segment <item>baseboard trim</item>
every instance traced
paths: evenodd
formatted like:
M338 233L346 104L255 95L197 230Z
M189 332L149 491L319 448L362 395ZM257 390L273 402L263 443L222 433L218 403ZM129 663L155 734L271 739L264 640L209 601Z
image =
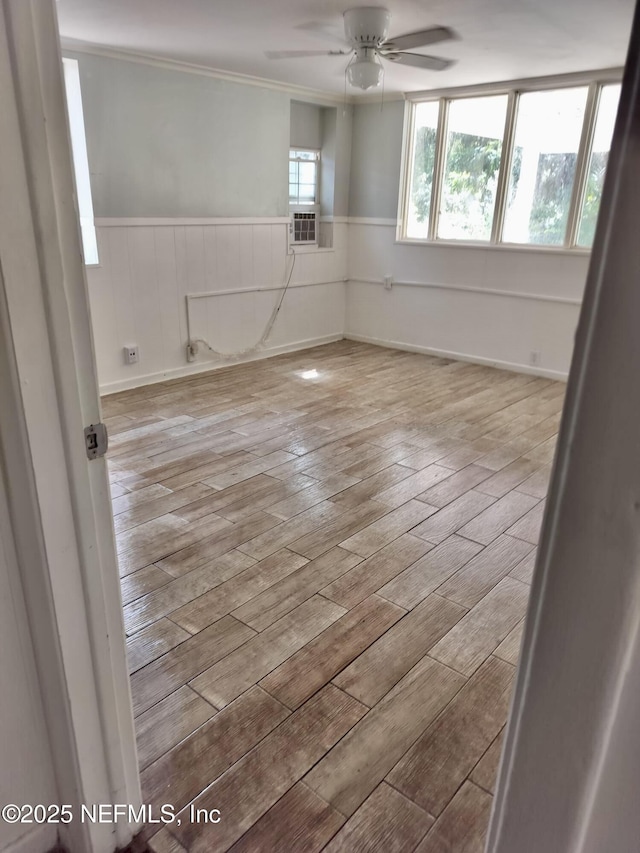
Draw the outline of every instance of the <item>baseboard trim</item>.
M129 379L100 384L100 395L104 396L148 385L161 383L171 380L209 372L237 364L242 364L290 352L303 350L338 341L344 338L343 332L334 334L308 339L265 349L246 357L231 361L203 361L185 365L181 367L139 376Z
M348 331L344 335L345 339L403 351L412 352L465 362L474 363L505 370L566 382L568 377L568 373L522 364L487 358L470 354L428 347L356 334Z

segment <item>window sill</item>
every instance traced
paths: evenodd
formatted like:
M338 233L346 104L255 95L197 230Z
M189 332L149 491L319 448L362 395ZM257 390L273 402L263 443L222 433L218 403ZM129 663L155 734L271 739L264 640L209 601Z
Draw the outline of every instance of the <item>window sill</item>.
M291 245L288 250L288 254L297 254L295 255L305 254L328 253L335 252L335 248L331 247L305 246L306 245L299 246Z
M465 241L415 239L409 238L396 238L395 244L417 246L492 250L512 252L540 253L565 256L589 257L592 249L577 247L569 248L562 246L555 246L500 243Z

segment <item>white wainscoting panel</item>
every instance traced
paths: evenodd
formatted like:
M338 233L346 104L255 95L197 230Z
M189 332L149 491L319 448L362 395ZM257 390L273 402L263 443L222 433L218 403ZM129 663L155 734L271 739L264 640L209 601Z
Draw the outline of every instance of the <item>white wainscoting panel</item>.
M225 363L202 350L194 363L187 362L187 294L225 294L196 300L199 312L197 334L224 353L246 349L259 340L279 295L277 288L285 284L294 258L287 251L287 223L281 220L263 222L235 220L198 224L169 220L161 224L130 220L121 226L112 220L97 227L100 266L87 268L99 379L103 394L208 369ZM256 358L342 338L345 319L345 283L347 268L347 223L334 224L334 249L297 254L288 291L266 347L250 357ZM122 347L136 344L140 351L138 364L126 365Z
M349 280L348 285L345 336L389 346L434 354L558 378L567 377L589 259L588 254L537 250L475 247L433 246L395 242L395 226L351 221L349 228ZM390 292L382 286L385 275L392 275L395 281ZM532 353L539 353L539 362L532 365Z

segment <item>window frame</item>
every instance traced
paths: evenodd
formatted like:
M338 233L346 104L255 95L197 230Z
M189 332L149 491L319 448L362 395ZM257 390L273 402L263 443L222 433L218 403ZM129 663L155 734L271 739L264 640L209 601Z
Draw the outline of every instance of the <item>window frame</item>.
M313 162L315 165L315 187L314 196L315 200L312 202L301 202L299 193L300 181L297 182L298 190L298 202L292 201L289 194L289 211L298 211L302 212L314 210L319 211L320 199L320 174L321 150L312 148L289 146L289 165L293 162L298 163L306 163ZM314 161L301 158L291 157L292 151L311 153L315 155Z
M581 212L585 194L593 140L602 90L605 86L621 83L622 69L614 68L601 71L513 81L502 83L411 93L405 94L405 107L396 242L417 245L484 248L506 250L580 254L590 254L591 248L578 245ZM564 242L560 245L504 242L503 234L520 96L524 93L587 87L587 94ZM446 152L447 120L450 103L454 100L505 94L508 98L491 235L488 241L475 241L438 238L437 234L441 203ZM427 237L407 237L408 214L413 173L416 106L425 102L439 102L439 107L431 200Z

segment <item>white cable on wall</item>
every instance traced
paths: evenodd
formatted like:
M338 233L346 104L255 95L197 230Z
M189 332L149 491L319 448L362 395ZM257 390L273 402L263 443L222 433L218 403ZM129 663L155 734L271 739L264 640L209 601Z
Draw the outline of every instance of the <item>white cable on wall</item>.
M295 250L291 247L292 262L285 282L280 290L280 295L262 334L257 343L247 348L231 353L225 353L216 349L207 341L201 338L192 339L189 331L189 338L187 346L187 361L193 361L197 355L201 346L221 359L227 361L237 360L258 351L265 346L270 336L290 284L295 265L296 255ZM190 326L189 311L187 304L187 321Z

